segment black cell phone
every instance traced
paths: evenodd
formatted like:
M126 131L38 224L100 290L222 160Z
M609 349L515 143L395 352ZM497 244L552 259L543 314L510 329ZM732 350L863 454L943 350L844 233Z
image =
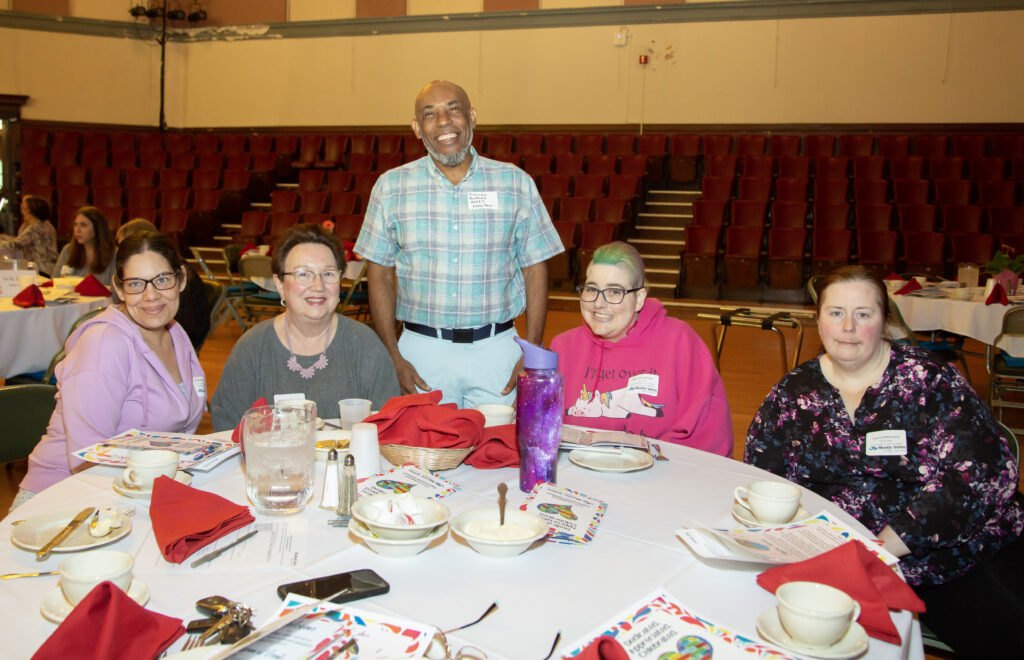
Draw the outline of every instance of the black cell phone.
M330 601L338 604L387 593L391 586L372 569L360 569L343 573L281 585L276 589L280 598L284 599L288 593L296 594L316 599L322 599L334 593L345 590Z

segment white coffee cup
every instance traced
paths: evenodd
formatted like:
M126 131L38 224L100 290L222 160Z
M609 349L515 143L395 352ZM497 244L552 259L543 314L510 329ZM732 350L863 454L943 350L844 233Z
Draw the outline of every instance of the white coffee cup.
M799 488L792 484L780 481L757 481L749 484L745 487L741 486L736 488L734 492L735 501L750 510L757 520L766 523L782 523L789 522L795 515L799 508L801 494Z
M351 430L354 424L361 422L370 415L372 402L366 399L356 399L343 399L338 402L339 408L339 416L342 429L347 430Z
M131 554L113 550L95 550L71 555L59 565L59 581L62 592L70 604L76 605L98 584L104 581L110 581L126 592L131 584L134 560Z
M914 276L913 278L921 287L925 287L927 284L927 277L925 276Z
M479 404L475 409L484 415L485 419L484 427L488 427L509 424L513 422L514 407L501 404Z
M157 478L161 476L174 477L177 471L179 457L176 452L168 450L143 450L131 453L127 459L127 466L123 474L123 480L125 484L143 489L150 489Z
M846 634L850 626L858 617L861 609L859 603L844 592L831 586L814 582L797 581L782 584L776 592L780 622L788 635L796 641L810 646L827 647L836 643Z

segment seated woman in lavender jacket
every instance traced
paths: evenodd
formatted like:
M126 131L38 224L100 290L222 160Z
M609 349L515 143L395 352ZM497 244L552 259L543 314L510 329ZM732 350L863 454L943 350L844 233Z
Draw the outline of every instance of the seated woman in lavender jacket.
M559 369L564 376L564 423L632 433L684 445L731 457L734 442L730 411L724 387L706 345L686 322L670 317L660 302L646 295L644 261L633 247L621 241L598 247L587 270L585 285L578 288L584 325L556 336L550 345L559 355Z
M184 262L166 237L149 231L131 235L122 242L116 253L114 287L123 304L113 305L80 326L66 341L67 357L55 368L58 382L57 404L45 434L29 458L29 467L12 509L38 492L88 466L72 456L72 452L132 429L193 433L206 407L206 379L188 337L174 319L185 283Z

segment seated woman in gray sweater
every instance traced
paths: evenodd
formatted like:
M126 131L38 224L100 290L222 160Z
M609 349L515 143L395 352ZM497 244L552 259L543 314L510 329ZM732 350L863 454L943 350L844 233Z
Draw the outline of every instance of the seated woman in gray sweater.
M272 405L275 395L301 394L304 398L315 401L320 417L338 417L338 401L345 398L362 398L371 400L374 409L379 409L389 398L399 395L399 387L392 360L375 333L367 326L336 313L340 297L340 281L345 265L342 249L335 236L318 225L302 224L296 226L281 238L272 258L273 278L285 308L284 312L253 327L242 336L231 351L212 399L211 414L214 428L219 431L235 427L255 400L263 396Z

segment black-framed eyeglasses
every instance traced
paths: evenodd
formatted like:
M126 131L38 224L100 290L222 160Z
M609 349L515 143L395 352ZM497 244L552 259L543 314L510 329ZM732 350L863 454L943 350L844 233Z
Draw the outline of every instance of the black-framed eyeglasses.
M311 270L297 269L290 272L283 272L282 277L291 275L297 283L304 285L312 285L318 276L324 284L337 284L341 278L341 272L337 269L328 269L318 273Z
M588 285L575 287L581 301L586 302L595 302L599 295L603 296L606 302L610 304L620 304L624 299L626 294L637 292L644 287L640 287L629 289L624 289L617 287L612 287L601 289Z
M178 274L174 272L166 272L149 279L137 278L129 278L121 281L121 288L128 294L140 294L144 292L147 286L151 284L157 290L168 290L174 288L177 283Z

